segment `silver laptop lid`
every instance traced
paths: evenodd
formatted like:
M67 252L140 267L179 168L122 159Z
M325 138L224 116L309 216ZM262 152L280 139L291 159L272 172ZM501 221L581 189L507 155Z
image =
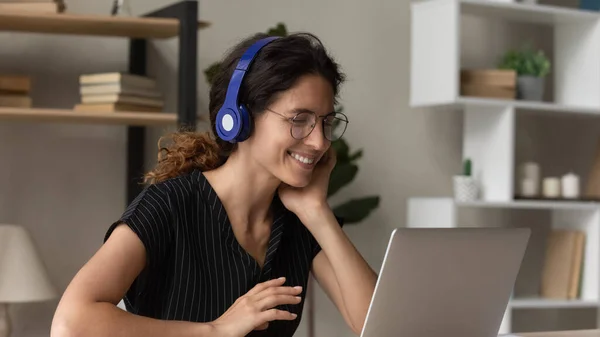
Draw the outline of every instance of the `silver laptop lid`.
M439 337L443 336L462 337L496 337L522 262L531 231L526 228L398 228L392 232L361 337Z

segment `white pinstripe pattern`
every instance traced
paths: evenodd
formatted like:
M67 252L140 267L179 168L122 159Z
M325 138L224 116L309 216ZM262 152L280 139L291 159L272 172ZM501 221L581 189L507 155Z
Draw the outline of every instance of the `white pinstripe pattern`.
M287 278L286 285L304 287L301 297L305 295L312 260L321 248L309 231L300 222L294 214L286 210L277 198L273 203L274 218L262 270L253 257L240 246L235 236L225 210L217 195L200 171L194 172L153 185L143 190L127 208L119 220L111 225L105 236L106 241L118 223L126 223L139 237L147 251L147 266L128 291L124 300L128 311L142 315L162 319L204 322L214 320L227 310L233 302L260 282L283 276ZM280 308L299 314L296 321L272 321L267 331L254 331L247 336L254 337L290 337L295 332L302 314L303 306L303 302L297 305L284 305Z

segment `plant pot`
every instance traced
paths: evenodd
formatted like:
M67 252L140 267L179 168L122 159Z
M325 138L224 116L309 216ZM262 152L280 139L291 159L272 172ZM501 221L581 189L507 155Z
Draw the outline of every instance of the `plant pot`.
M600 2L597 0L580 0L580 8L584 10L600 11Z
M517 77L517 98L521 100L539 101L543 101L544 92L545 78L527 75L521 75Z
M478 200L478 188L476 180L470 176L459 175L453 177L454 193L454 197L456 201L465 202Z

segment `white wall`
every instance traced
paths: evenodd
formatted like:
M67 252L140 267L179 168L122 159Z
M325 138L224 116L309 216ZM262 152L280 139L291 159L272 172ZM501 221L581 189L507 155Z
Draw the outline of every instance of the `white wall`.
M320 36L348 74L348 81L343 89L342 100L350 119L347 138L353 148L364 147L365 154L358 177L352 186L340 193L339 200L372 192L382 196L381 207L363 224L345 229L371 265L378 271L391 228L405 225L405 199L412 195L431 196L451 193L450 175L459 170L460 114L446 112L439 114L426 110L408 109L409 41L410 17L408 1L312 0L298 1L266 0L244 1L220 0L200 2L200 18L212 21L212 27L199 33L199 111L206 111L207 89L201 70L217 59L238 39L283 21L291 31L307 30ZM125 129L120 127L2 123L0 129L0 222L20 223L31 229L50 271L51 278L62 291L79 268L100 245L107 226L120 215L124 205ZM70 107L77 102L77 76L81 73L127 69L127 41L123 39L12 34L1 32L0 44L11 48L0 48L0 71L19 71L31 73L35 79L34 98L36 106ZM55 302L41 305L21 305L13 307L15 336L47 336ZM168 93L168 107L173 108L177 54L176 40L154 43L150 71L163 80L163 90ZM350 336L340 316L322 293L317 292L317 336ZM109 12L111 1L67 0L70 12L104 14ZM165 0L131 0L134 15L144 13L167 4ZM155 137L148 141L149 162L155 159ZM297 336L306 336L304 324Z

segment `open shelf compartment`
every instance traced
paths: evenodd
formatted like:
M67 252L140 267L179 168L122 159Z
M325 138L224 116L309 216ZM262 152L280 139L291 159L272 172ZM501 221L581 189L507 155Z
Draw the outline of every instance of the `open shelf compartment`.
M461 96L460 73L461 69L495 69L502 54L510 48L522 46L527 42L527 35L518 34L517 40L508 39L509 34L526 26L544 30L550 38L550 45L545 50L553 63L547 86L549 99L544 102L531 102L512 100L476 99L475 102L509 106L519 103L524 108L552 110L558 112L567 112L573 110L584 113L600 114L600 61L600 15L595 12L549 6L474 0L430 0L412 3L410 106L415 107L458 105L470 105L469 97ZM482 24L493 25L493 29L464 29L465 20L475 25ZM476 41L468 45L462 41L467 41Z
M572 299L532 298L513 297L507 306L501 330L502 333L511 332L512 311L516 309L556 309L569 308L596 309L599 305L600 272L599 268L600 258L600 204L574 203L570 205L565 203L559 208L554 208L555 203L550 202L546 203L540 202L518 201L503 203L458 203L452 198L409 198L407 208L407 227L418 228L454 228L474 225L461 216L461 212L482 211L491 208L508 210L513 209L528 209L549 212L549 229L567 229L583 231L585 235L584 252L579 297ZM497 226L487 219L486 212L475 218L476 226L481 227ZM532 231L532 236L526 255L531 256L530 248L541 242L539 236L534 236L536 231ZM506 227L525 225L531 225L523 222L519 220L501 224ZM523 213L526 217L530 217L531 213Z

